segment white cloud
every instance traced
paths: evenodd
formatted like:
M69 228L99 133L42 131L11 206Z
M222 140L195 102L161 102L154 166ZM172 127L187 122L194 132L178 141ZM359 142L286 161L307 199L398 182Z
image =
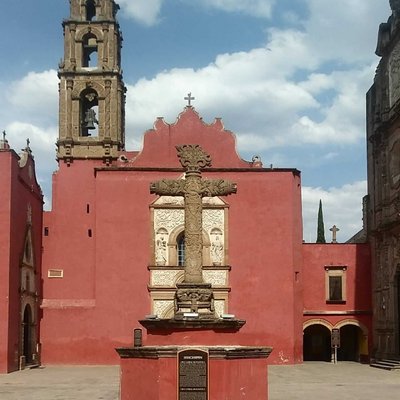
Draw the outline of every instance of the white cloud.
M319 200L322 199L325 230L325 237L327 242L331 242L331 232L328 230L335 224L340 230L337 236L338 242L345 242L358 232L362 227L362 199L365 195L367 191L367 181L359 181L338 187L334 187L326 189L311 187L302 187L302 193L303 215L303 237L306 242L315 242L317 234L317 220Z
M309 12L309 16L304 23L304 27L308 35L309 47L313 49L317 57L327 59L340 60L346 64L360 62L369 62L373 57L373 51L376 41L378 28L377 21L384 22L390 14L389 2L385 0L334 0L308 0Z
M58 114L58 85L59 81L55 69L41 72L30 72L20 80L12 82L5 91L5 95L2 100L2 106L9 110L3 116L6 120L11 117L28 122L40 123L45 125L54 123Z
M200 0L199 3L203 3L205 6L214 8L229 12L239 12L251 15L258 17L270 17L275 0L210 0Z
M318 74L310 76L308 82L299 84L304 88L309 88L311 93L320 94L327 90L334 90L335 94L327 106L321 104L320 113L323 118L319 122L306 115L302 115L291 128L293 136L301 136L301 142L308 143L322 144L331 143L355 143L365 138L365 106L364 95L370 85L371 78L374 72L374 66L369 66L359 69L350 69L346 71L334 72L329 75Z
M150 26L156 24L159 20L163 0L118 0L118 3L121 7L122 12L128 17L132 17L137 21L145 25Z

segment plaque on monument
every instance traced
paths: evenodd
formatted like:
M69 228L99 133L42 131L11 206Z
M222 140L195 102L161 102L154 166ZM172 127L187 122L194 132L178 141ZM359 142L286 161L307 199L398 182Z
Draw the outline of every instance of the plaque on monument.
M205 351L194 349L187 350L183 350L178 353L178 400L208 400L208 353Z

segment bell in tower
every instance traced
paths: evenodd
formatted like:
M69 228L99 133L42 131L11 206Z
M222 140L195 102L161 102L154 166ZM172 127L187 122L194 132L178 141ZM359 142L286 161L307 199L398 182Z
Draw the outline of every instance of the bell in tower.
M118 158L118 152L124 149L125 86L122 77L120 54L122 43L122 37L116 15L119 7L114 0L70 0L70 17L63 22L64 34L64 57L59 66L60 89L59 110L59 132L57 158L69 163L79 159L99 159L109 163Z

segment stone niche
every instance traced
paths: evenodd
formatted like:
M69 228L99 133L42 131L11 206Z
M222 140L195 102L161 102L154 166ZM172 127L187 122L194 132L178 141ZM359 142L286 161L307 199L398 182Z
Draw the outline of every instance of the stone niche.
M174 297L177 283L181 283L184 278L184 270L180 245L184 231L184 197L176 197L162 196L151 205L152 230L151 249L151 263L148 268L150 273L150 279L149 288L152 306L151 313L161 319L174 317ZM214 303L217 316L227 313L228 308L229 280L229 272L231 268L228 263L227 226L228 205L218 197L209 198L205 196L203 204L203 277L205 282L212 284L215 299Z

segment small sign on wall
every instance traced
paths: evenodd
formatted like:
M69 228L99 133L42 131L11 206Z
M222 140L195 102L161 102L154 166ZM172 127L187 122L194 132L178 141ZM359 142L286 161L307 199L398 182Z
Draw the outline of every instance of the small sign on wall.
M209 360L209 356L207 351L195 349L189 349L178 352L178 400L209 400L208 391L208 382Z
M48 272L48 278L63 278L63 270L61 269L49 269Z
M333 330L332 328L331 339L331 344L332 348L340 348L340 330L336 328L334 328Z

